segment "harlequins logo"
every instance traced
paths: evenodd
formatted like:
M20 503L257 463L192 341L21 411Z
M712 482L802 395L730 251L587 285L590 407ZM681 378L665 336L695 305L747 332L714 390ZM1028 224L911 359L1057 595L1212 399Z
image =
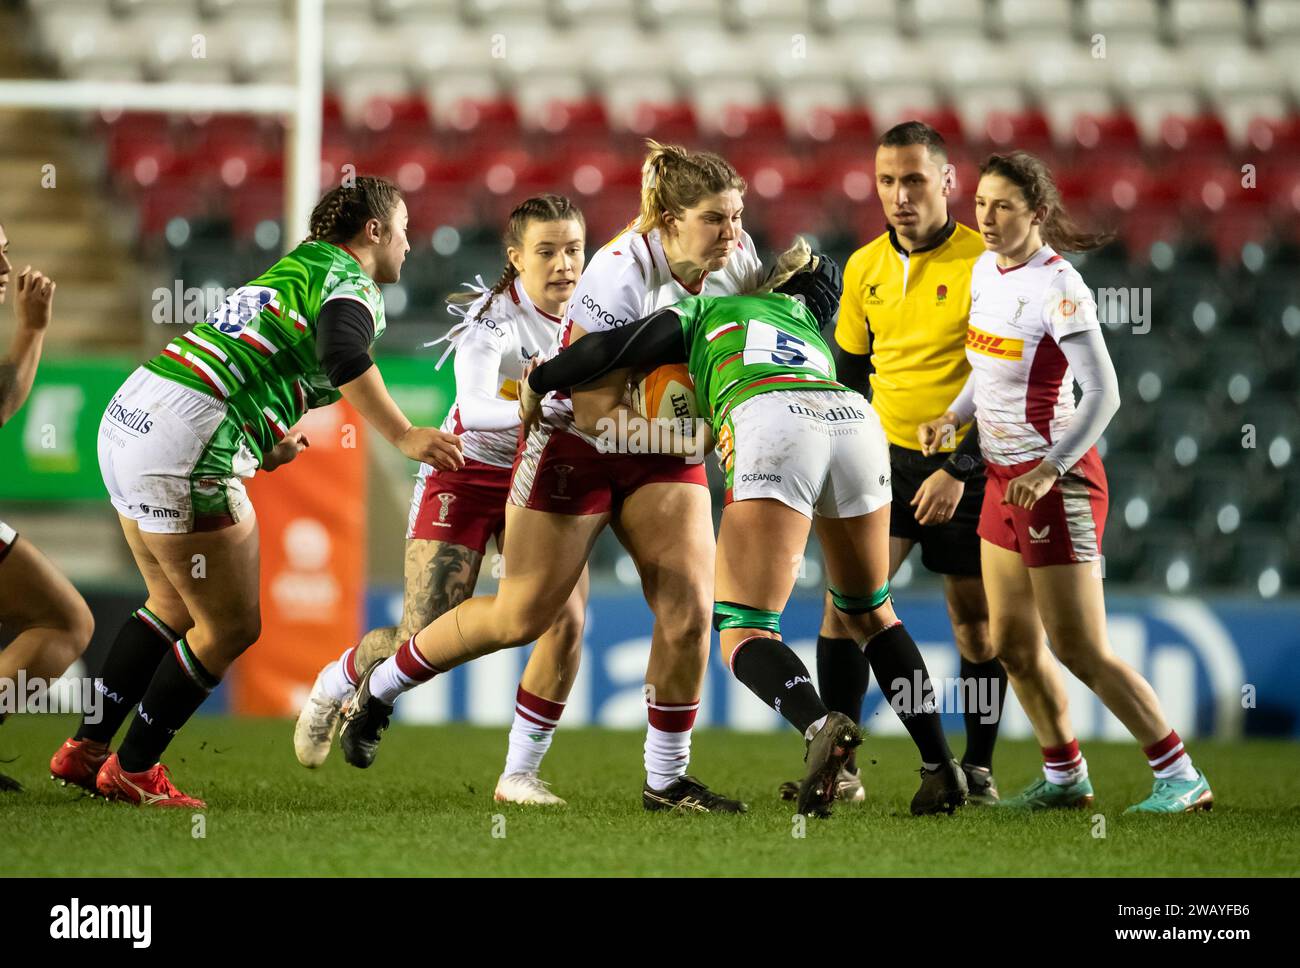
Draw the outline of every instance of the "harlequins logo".
M442 523L447 521L451 504L457 498L454 493L443 492L436 495L440 505L438 520Z
M1016 297L1019 305L1011 320L1012 323L1017 322L1020 318L1025 307L1029 300L1025 298Z
M554 465L554 469L557 480L556 488L551 497L563 498L567 498L566 492L570 473L574 469L572 465Z
M868 284L868 292L864 301L868 304L878 305L883 303L883 299L877 295L877 291L881 284Z
M936 305L940 305L945 302L947 294L947 286L940 284L936 290Z

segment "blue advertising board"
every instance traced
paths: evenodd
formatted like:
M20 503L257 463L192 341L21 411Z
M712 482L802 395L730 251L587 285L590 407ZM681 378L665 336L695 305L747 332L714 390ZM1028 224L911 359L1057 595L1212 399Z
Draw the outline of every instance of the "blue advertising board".
M1184 736L1240 737L1245 735L1300 736L1300 602L1255 603L1176 597L1115 597L1108 600L1108 628L1112 649L1151 681L1173 726ZM564 714L564 724L644 728L643 676L650 647L652 616L639 594L595 594L590 604L581 668ZM410 722L462 721L486 725L506 725L513 715L515 690L530 649L497 652L437 678L401 699L397 718ZM906 596L897 607L923 653L949 730L961 732L961 693L957 677L959 665L944 604L940 597ZM720 660L715 638L697 725L759 731L784 728L782 720L736 681ZM1072 715L1078 738L1127 739L1127 732L1090 692L1066 672ZM815 646L821 611L820 599L802 598L791 601L782 619L783 634L815 676ZM878 735L902 734L903 728L873 681L864 705L864 723ZM400 611L400 594L373 593L368 601L370 626L392 624ZM1012 694L1004 708L1002 736L1031 737L1030 725Z

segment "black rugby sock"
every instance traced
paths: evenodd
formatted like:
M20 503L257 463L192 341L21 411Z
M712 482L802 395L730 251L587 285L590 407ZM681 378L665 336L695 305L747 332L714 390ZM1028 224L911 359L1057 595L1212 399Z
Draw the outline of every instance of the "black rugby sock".
M856 722L860 722L863 702L870 680L870 664L864 657L862 649L850 638L835 638L819 635L817 643L817 670L820 695L827 708L847 715Z
M137 715L130 725L119 752L120 767L127 772L143 772L158 762L173 737L193 715L219 681L208 673L182 640L176 644L171 654L160 663L139 705Z
M962 682L961 692L966 706L963 715L967 740L966 750L962 760L963 764L991 769L993 754L998 733L1003 702L1007 687L1007 673L997 658L980 663L971 662L962 657L960 671Z
M732 657L731 666L736 677L754 694L786 719L806 738L808 727L829 713L818 695L806 666L786 644L778 639L757 636L742 643Z
M898 623L871 637L865 648L865 654L891 707L899 717L920 752L923 763L932 765L947 763L952 755L943 733L932 686L922 656L902 623Z
M98 722L89 723L84 715L73 739L109 743L143 696L160 663L180 636L143 606L129 616L117 634L96 683L96 690L100 698Z

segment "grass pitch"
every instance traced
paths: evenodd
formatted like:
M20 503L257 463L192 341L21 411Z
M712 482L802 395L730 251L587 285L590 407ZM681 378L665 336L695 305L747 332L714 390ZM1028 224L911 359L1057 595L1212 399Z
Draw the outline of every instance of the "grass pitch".
M71 716L12 716L0 731L0 770L26 784L25 793L0 795L0 875L558 875L853 875L857 876L1040 875L1107 876L1294 875L1300 872L1300 783L1295 744L1281 741L1194 742L1191 751L1211 780L1218 803L1211 814L1164 817L1121 817L1124 808L1150 792L1150 773L1134 745L1090 742L1084 746L1099 799L1090 811L1024 815L968 807L953 817L912 818L906 809L917 784L915 753L906 739L868 737L859 755L869 796L865 804L837 806L833 819L800 823L775 793L780 782L799 775L803 746L793 732L763 736L704 729L696 733L692 772L715 788L746 799L751 811L742 817L647 814L640 806L642 733L561 727L542 773L570 805L556 809L494 804L491 796L505 753L506 728L394 726L386 735L376 765L366 772L346 767L336 748L325 768L308 772L293 759L290 721L199 717L186 728L165 757L180 788L209 801L201 817L186 810L143 810L87 798L48 780L47 759L76 725ZM1004 795L1015 792L1037 775L1039 754L1031 743L1002 741L994 765Z

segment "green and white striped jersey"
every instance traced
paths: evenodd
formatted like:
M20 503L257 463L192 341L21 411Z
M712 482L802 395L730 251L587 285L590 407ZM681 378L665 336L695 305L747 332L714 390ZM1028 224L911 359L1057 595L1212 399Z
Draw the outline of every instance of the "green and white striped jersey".
M316 321L323 306L333 299L354 299L368 308L374 320L374 338L380 337L386 325L381 291L346 247L314 240L300 245L255 279L231 293L206 320L171 341L160 354L143 365L164 378L222 400L238 420L258 461L309 409L332 403L341 397L316 359Z

